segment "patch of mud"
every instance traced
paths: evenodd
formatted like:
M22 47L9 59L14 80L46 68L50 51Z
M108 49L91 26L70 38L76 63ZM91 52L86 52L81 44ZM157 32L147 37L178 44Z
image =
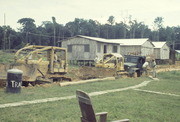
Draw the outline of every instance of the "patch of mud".
M84 80L88 79L101 78L107 77L111 77L115 76L116 71L113 69L107 68L103 68L89 67L84 66L85 67L81 67L79 70L80 74L81 74L80 79Z

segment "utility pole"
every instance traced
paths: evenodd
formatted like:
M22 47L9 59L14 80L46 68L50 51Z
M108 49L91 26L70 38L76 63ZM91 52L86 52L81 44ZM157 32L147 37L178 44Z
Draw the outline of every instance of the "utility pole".
M9 34L9 39L8 37L9 45L9 50L11 48L11 44L10 39L11 34Z
M6 31L6 25L5 27L6 23L6 17L4 12L4 32L3 45L3 50L7 49L6 48L6 33L7 29Z
M6 48L6 31L7 31L5 27L4 29L4 33L3 46L3 50L7 49Z
M56 38L55 33L56 35L55 24L54 27L54 46L56 46Z
M6 25L6 16L4 12L4 25Z
M54 46L56 46L56 23L57 25L55 17L52 17L52 19L54 27Z

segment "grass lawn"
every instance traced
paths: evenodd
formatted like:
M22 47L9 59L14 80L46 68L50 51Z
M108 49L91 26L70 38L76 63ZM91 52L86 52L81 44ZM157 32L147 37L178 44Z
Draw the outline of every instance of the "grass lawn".
M13 62L14 54L12 53L7 53L0 50L0 63L6 63L4 64L8 63L6 64Z
M128 118L133 122L180 122L180 115L179 117L180 110L180 97L164 95L155 94L137 91L132 89L130 90L105 94L97 96L92 96L92 101L96 112L108 111L108 121L121 119ZM0 108L0 121L16 121L20 122L29 121L34 121L41 122L48 121L67 122L80 122L80 112L78 104L76 99L72 99L70 100L65 100L38 104L28 105L18 107ZM23 88L20 94L8 94L4 93L4 89L0 89L0 104L15 102L26 100L31 100L47 98L52 97L57 97L70 96L75 95L75 90L80 89L89 93L97 91L100 91L112 89L117 89L126 87L136 85L146 80L152 80L144 77L142 78L134 78L120 79L112 81L108 81L98 82L76 85L71 86L61 87L57 85L36 87L30 88ZM180 81L177 79L180 79L180 72L176 71L171 72L167 72L158 74L159 81L154 81L150 82L147 86L140 88L141 89L154 91L166 93L171 93L175 94L180 95Z

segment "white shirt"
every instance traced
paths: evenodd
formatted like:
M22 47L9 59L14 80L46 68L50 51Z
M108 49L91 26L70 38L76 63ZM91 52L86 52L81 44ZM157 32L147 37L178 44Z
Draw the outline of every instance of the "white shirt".
M147 62L145 62L142 67L145 68L150 64Z

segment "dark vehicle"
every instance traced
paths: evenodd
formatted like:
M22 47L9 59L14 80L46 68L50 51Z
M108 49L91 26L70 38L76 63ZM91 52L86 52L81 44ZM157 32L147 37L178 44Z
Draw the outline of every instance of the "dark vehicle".
M135 77L136 76L140 77L141 76L143 72L143 68L142 67L146 60L146 57L144 56L139 56L125 55L124 58L124 63L125 61L124 66L125 71L129 72L130 75Z

